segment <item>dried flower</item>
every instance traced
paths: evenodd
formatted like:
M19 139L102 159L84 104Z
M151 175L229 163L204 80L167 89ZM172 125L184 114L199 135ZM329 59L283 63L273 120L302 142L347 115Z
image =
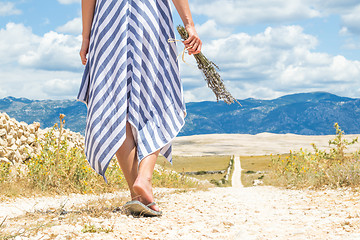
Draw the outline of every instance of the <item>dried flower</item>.
M220 99L224 100L225 103L229 104L234 103L235 100L241 107L241 105L226 89L224 83L216 69L220 70L219 69L219 67L213 62L209 60L200 52L200 53L194 55L198 65L198 67L202 72L207 82L208 87L212 89L212 90L216 96L217 102ZM186 30L183 26L179 25L177 29L182 39L186 40L188 38L188 34Z

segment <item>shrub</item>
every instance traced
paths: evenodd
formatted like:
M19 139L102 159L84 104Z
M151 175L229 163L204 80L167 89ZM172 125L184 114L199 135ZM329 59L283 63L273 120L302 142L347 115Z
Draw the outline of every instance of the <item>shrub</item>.
M67 134L63 129L65 123L64 116L66 115L60 114L60 125L56 124L46 133L44 139L36 139L36 143L40 144L42 150L37 154L29 154L29 159L25 162L27 169L24 173L9 164L5 162L0 162L0 189L7 189L12 188L15 196L19 193L23 194L23 189L27 190L31 192L36 189L42 192L55 192L60 194L69 193L93 193L110 192L115 190L127 188L127 183L115 157L111 161L106 173L108 184L106 184L102 177L93 170L88 163L83 149L74 146L70 147ZM172 172L162 172L154 171L153 180L154 186L161 187L192 187L196 185L188 179L182 178L179 174ZM10 172L12 168L15 176L10 178Z
M45 135L45 140L38 141L42 149L41 153L33 156L27 161L28 171L27 177L31 184L33 186L43 191L53 190L57 192L76 192L85 193L98 191L102 188L106 188L102 178L95 173L90 167L86 159L83 149L76 147L69 147L67 134L63 132L63 114L60 117L60 128L56 123ZM124 187L123 179L119 170L116 166L110 166L109 171L110 175L115 175L117 184L121 183L120 187ZM58 137L54 134L56 129L59 132Z
M351 186L358 186L360 182L360 168L359 151L352 153L346 154L347 147L356 143L359 140L356 138L350 141L343 138L344 132L340 129L339 125L335 123L336 134L335 138L329 141L330 151L321 150L314 144L312 144L313 152L311 152L301 149L297 152L290 151L289 156L285 157L272 158L272 164L276 174L279 178L279 183L283 185L299 187L310 187L319 188L324 186L328 186L332 188Z
M11 164L7 162L0 162L0 183L2 183L6 181L7 179L8 181L8 177L10 173L10 170Z

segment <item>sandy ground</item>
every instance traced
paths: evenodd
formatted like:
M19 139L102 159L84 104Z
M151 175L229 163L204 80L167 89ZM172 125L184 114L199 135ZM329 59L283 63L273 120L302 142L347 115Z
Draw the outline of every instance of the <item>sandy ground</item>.
M241 178L241 172L242 170L241 165L240 158L239 156L235 156L234 161L234 170L232 175L231 184L232 182L232 187L237 188L243 188L244 186L242 185Z
M52 198L20 199L0 203L0 225L4 216L8 216L2 227L15 233L24 231L24 226L30 222L39 224L48 223L51 224L32 232L31 237L27 232L14 239L190 239L239 239L243 240L284 239L360 239L360 193L344 189L338 190L323 190L319 191L282 189L269 186L244 187L239 183L241 164L237 157L235 163L234 186L226 188L213 188L203 191L187 191L172 189L155 189L156 201L164 214L159 218L136 218L117 212L108 211L104 216L94 217L85 214L77 216L71 224L66 215L56 215L49 219L36 214L31 218L31 213L38 211L45 212L52 209L59 209L61 205L67 211L78 208L90 201L98 198L102 203L108 199L128 196L127 192L121 192L99 196L93 195L84 195L60 196ZM181 154L191 155L218 154L253 155L288 152L289 149L304 147L311 141L326 146L330 136L312 137L289 135L259 134L254 136L250 135L223 135L180 137L174 141L174 155ZM97 229L94 233L82 233L86 225L90 225ZM108 233L98 229L111 229Z
M56 215L49 220L40 215L34 218L8 219L3 227L13 229L14 233L23 231L27 223L50 223L50 225L40 229L31 236L26 233L17 239L135 239L237 239L241 240L306 239L350 239L355 240L360 238L360 196L345 190L341 191L326 190L322 191L313 191L285 190L267 186L258 186L243 188L212 188L207 191L186 192L169 189L156 189L157 202L164 213L161 218L136 218L122 214L109 212L106 216L94 217L80 215L71 223L65 220L67 216ZM86 225L92 225L96 229L111 229L110 232L82 233ZM71 210L71 206L64 209ZM49 197L48 202L53 201Z
M242 134L212 134L202 135L184 136L175 138L173 144L173 154L176 155L190 156L213 155L237 155L241 156L262 155L276 154L289 153L290 150L298 150L301 148L311 150L313 149L310 143L314 143L321 149L329 149L329 140L334 138L334 135L313 136L309 136L290 134L281 134L261 133L256 135ZM360 149L360 144L357 143L347 150L351 151L358 150ZM360 137L360 135L345 135L345 139L351 140L357 137Z

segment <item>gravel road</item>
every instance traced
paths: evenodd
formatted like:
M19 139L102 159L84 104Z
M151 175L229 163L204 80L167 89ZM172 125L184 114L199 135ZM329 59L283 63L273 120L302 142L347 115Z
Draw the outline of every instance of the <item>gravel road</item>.
M282 189L269 186L244 187L237 181L234 187L220 188L212 188L202 191L185 191L173 189L155 189L156 200L164 214L159 218L136 218L124 215L119 212L106 214L106 216L92 217L85 215L80 215L76 221L71 224L64 220L64 216L57 216L50 221L52 225L39 229L37 234L30 236L26 234L15 239L127 239L221 239L261 240L287 239L350 239L355 240L360 238L360 194L347 189L337 190L323 190L319 191ZM1 203L0 208L3 217L5 211L13 217L20 215L19 219L11 218L4 223L4 227L12 228L17 232L30 218L20 216L27 212L33 212L37 210L47 211L66 202L64 209L70 211L76 206L98 198L103 201L119 196L126 197L126 192L102 195L102 196L90 195L73 195L69 197L42 198L36 199L23 199L12 202ZM239 158L235 158L235 178L239 178L241 167ZM86 224L94 227L95 233L82 233ZM38 221L40 225L45 219L39 218L31 221ZM112 229L108 233L98 230L100 229Z

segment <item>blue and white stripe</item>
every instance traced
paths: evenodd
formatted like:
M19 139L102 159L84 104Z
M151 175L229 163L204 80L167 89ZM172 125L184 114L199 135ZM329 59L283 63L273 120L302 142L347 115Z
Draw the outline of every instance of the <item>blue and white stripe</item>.
M125 139L126 124L127 118L135 131L135 138L137 146L137 156L140 163L143 158L159 149L161 154L170 162L172 162L172 142L183 126L185 122L186 111L178 64L176 59L177 55L176 43L167 43L168 38L175 38L171 9L169 0L97 0L95 9L91 32L88 59L84 72L77 100L85 103L88 109L85 133L85 154L92 168L105 178L105 172L110 161Z

